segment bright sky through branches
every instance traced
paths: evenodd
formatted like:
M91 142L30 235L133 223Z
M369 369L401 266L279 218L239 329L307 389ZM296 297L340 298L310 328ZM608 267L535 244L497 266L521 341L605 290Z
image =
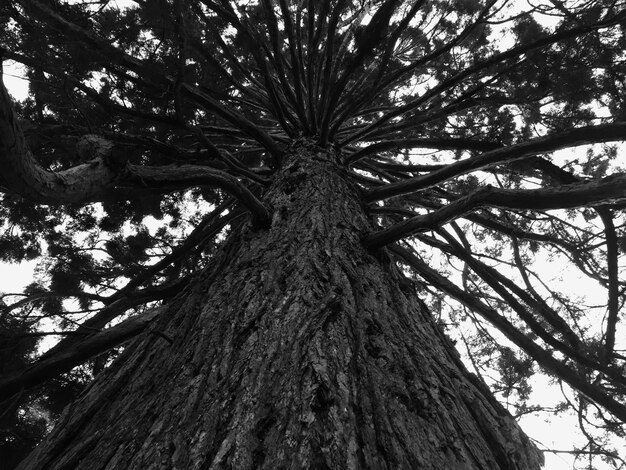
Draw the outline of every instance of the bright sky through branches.
M539 271L548 278L554 277L563 279L554 290L571 292L573 297L581 294L585 297L581 302L603 305L606 300L606 293L596 288L594 284L581 276L570 276L566 269L563 260L558 257L548 260L547 255L543 256L547 251L539 251L536 263L532 267L535 271ZM547 425L541 421L542 417L538 418L527 416L521 419L530 436L536 438L540 443L548 448L565 450L571 448L573 441L577 445L584 442L577 433L575 420L565 417L560 417L551 424ZM27 82L20 77L24 77L24 71L8 60L4 65L5 72L4 81L15 98L22 101L27 95L26 88ZM20 288L18 278L24 285L32 280L32 265L23 268L15 266L6 266L4 277L7 281L0 290L18 292ZM555 455L546 454L546 469L559 469L571 468L572 456L565 453ZM547 384L545 376L541 376L535 383L533 394L548 393L550 398L554 398L554 403L560 398L559 391L555 390L555 386ZM579 159L583 161L586 147L576 149L574 154L571 149L565 154L556 154L550 157L555 163L559 159L564 162L570 159ZM476 172L482 186L488 184L495 186L500 182L488 172ZM459 274L453 271L450 277L456 277L455 281L459 285L463 284L463 267L455 267L451 262L453 268L458 269ZM624 154L620 149L618 156L612 163L617 166L626 167L626 160ZM537 123L532 138L542 135L549 129ZM517 275L513 268L509 274L506 266L500 269L502 275L513 277ZM468 235L469 240L481 251L485 247L479 245L480 240ZM616 342L617 350L626 343L626 338L618 337ZM506 36L500 40L500 46L504 49L510 48ZM594 314L591 322L597 319L598 325L591 324L590 327L599 326L602 313ZM533 181L530 176L524 183L527 189L533 185ZM520 113L515 122L521 128L522 117ZM526 3L515 2L515 7L525 8ZM453 126L462 125L461 121L452 121ZM14 286L10 286L8 279L18 283ZM577 167L576 174L586 176ZM118 5L133 3L129 2L117 1ZM425 159L411 162L415 164L423 163ZM548 1L544 3L549 6L557 2ZM363 175L371 178L371 174L364 171ZM541 179L537 178L537 186L541 185ZM404 94L398 93L396 97L401 98ZM618 327L618 334L624 331ZM542 397L542 401L546 403L546 397ZM486 257L490 253L481 253ZM464 348L458 342L457 347ZM598 468L604 468L595 462ZM437 85L435 80L431 86ZM412 95L407 91L407 97ZM418 89L422 93L426 90ZM582 216L578 216L583 223ZM426 209L417 209L426 212ZM456 154L457 159L461 154ZM562 167L562 162L557 164ZM570 169L574 166L572 162ZM472 369L471 364L467 366Z
M566 416L552 417L549 423L545 421L546 417L543 413L536 416L530 415L524 416L521 421L526 432L543 447L551 449L562 450L562 453L545 453L546 469L555 470L570 470L574 461L574 456L566 452L575 442L581 438L574 416ZM2 282L1 291L5 292L20 293L23 287L33 281L35 261L18 265L4 263L0 270L0 278ZM28 97L28 83L20 66L8 62L4 64L4 82L13 97L17 100L22 100ZM533 399L545 403L551 402L555 407L560 400L560 392L541 375L535 383L533 394ZM588 292L590 285L588 281L576 275L564 281L573 293ZM539 269L545 270L549 277L555 277L562 273L561 264L546 261ZM49 337L45 341L48 345L44 349L50 348L54 337ZM594 296L601 297L606 294L596 288ZM597 468L602 470L604 464L598 463Z

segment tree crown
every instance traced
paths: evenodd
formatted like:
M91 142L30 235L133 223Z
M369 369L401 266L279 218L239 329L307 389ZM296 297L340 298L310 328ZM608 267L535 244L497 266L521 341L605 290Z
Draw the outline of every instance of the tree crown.
M626 417L623 332L618 321L625 296L622 269L626 177L619 166L618 144L626 134L624 100L626 10L620 1L546 1L534 6L503 0L325 1L137 0L121 9L113 2L23 0L0 8L2 59L21 64L29 84L29 98L14 103L3 87L0 98L0 186L3 191L0 255L5 262L39 259L39 278L22 293L7 293L0 320L8 342L7 357L36 356L34 342L54 330L61 339L52 349L0 382L3 400L69 370L54 360L67 352L75 355L73 365L88 364L65 380L74 383L103 368L130 330L138 333L157 305L177 294L209 260L227 237L249 227L261 231L272 222L273 209L264 198L297 141L333 152L346 176L356 187L375 228L362 241L373 252L383 249L410 275L449 334L462 343L478 373L490 369L501 398L515 401L514 413L532 413L530 378L540 370L576 392L564 405L601 428L621 435ZM547 257L568 266L605 295L595 306L547 282L536 260ZM597 454L617 464L625 463L582 425L589 442L580 454ZM99 334L115 337L101 350L80 348ZM14 401L16 411L26 397Z

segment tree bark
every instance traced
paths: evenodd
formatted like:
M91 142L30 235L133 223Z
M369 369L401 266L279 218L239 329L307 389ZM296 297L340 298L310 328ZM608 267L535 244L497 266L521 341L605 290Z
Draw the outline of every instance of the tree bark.
M378 469L539 469L543 458L510 416L494 399L487 387L465 369L449 340L442 334L408 282L382 252L369 254L360 241L372 228L358 199L358 190L347 183L337 155L305 145L293 146L263 201L274 210L271 228L264 230L252 228L236 233L200 276L173 300L151 329L130 344L116 363L102 373L81 397L67 409L50 436L21 464L20 469L249 469L253 468Z

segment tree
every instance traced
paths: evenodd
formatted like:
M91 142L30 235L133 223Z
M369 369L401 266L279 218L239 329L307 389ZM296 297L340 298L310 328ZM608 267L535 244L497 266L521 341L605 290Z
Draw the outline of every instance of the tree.
M74 369L96 377L64 412L53 430L18 468L422 468L539 469L543 457L481 378L468 371L449 336L464 341L476 373L492 370L500 398L510 398L516 415L528 412L529 379L539 371L576 391L575 409L585 433L588 420L620 436L626 419L625 378L619 319L625 293L620 261L623 252L626 175L614 164L619 142L625 141L624 97L626 8L620 1L550 1L526 8L507 0L322 1L136 0L124 9L109 1L20 0L1 7L3 58L25 66L31 97L14 103L3 86L0 95L0 145L4 260L40 259L40 278L2 312L17 323L6 340L34 351L33 339L53 334L61 338L52 348L0 379L0 400L27 409L49 381ZM607 292L602 308L586 307L545 282L532 260L547 255L563 259ZM577 452L619 462L619 457L589 434L589 445ZM558 150L584 148L559 162Z

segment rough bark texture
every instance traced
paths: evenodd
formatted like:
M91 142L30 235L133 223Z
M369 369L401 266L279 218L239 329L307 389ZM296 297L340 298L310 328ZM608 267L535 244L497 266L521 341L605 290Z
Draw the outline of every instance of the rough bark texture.
M88 163L75 166L67 170L58 172L48 171L39 165L28 147L11 102L11 99L2 81L0 72L0 168L0 191L16 193L34 202L53 204L73 203L102 199L102 195L115 181L116 175L105 163L111 152L112 145L101 138L84 139L82 151L91 158Z
M542 458L504 409L495 402L487 388L465 370L449 341L441 334L407 282L386 259L384 253L367 253L359 239L371 229L354 188L345 182L333 154L300 145L286 156L281 173L264 198L275 210L270 230L249 230L230 241L194 285L181 292L155 328L174 340L171 345L157 334L146 334L129 346L118 362L105 372L65 414L47 440L18 468L23 469L247 469L251 468L380 469L538 469Z

